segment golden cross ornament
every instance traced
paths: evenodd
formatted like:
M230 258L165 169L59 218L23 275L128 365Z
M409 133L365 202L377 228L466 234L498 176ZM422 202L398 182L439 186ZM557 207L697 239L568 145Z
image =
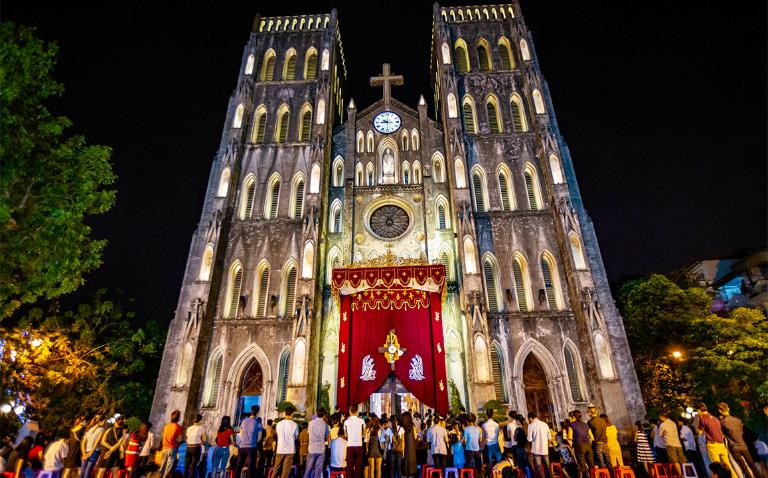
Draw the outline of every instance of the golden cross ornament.
M404 83L404 79L402 75L393 75L390 71L390 63L384 63L382 69L382 74L379 76L370 77L370 86L383 86L383 95L385 107L389 107L391 96L391 85L401 85Z
M387 336L384 346L378 348L379 352L384 354L385 358L390 365L393 371L395 368L395 363L404 353L408 349L404 348L401 348L394 329L391 329Z

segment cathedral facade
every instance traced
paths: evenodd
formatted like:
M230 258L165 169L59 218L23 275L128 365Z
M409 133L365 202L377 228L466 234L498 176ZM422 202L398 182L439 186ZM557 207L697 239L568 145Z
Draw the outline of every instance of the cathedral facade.
M643 416L644 409L621 318L614 305L592 223L582 203L570 154L559 132L550 95L518 4L433 8L430 70L436 119L430 118L423 95L413 107L392 98L392 88L404 80L386 65L370 81L384 91L381 100L359 109L352 99L344 99L346 69L336 10L328 14L255 18L224 124L220 147L213 160L200 222L193 236L178 305L168 335L153 404L152 422L163 423L175 408L187 417L201 411L212 429L224 414L237 418L253 404L260 404L265 417L275 416L278 403L290 401L301 409L315 409L320 402L336 403L340 310L330 291L331 270L395 258L399 261L445 265L447 283L442 305L446 372L451 388L469 410L478 410L490 399L560 421L572 410L594 403L617 423L627 424Z

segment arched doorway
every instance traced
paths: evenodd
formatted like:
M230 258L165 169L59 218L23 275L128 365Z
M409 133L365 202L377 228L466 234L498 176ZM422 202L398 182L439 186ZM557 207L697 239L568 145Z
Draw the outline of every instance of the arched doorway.
M239 424L243 418L247 416L252 406L261 404L263 392L263 375L261 367L255 358L251 358L243 372L238 391L238 395L237 408L235 413L234 422Z
M527 409L530 412L535 412L543 421L551 421L555 415L553 405L545 371L540 362L533 353L529 353L525 360L523 367L523 380Z

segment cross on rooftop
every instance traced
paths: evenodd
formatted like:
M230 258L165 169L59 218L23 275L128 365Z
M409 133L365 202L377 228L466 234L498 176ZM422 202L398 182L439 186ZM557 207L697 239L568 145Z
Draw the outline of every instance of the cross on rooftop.
M382 69L382 74L379 76L370 77L370 86L383 86L383 95L385 107L389 107L391 96L391 85L401 85L404 83L404 79L402 75L393 75L390 71L390 63L384 63Z

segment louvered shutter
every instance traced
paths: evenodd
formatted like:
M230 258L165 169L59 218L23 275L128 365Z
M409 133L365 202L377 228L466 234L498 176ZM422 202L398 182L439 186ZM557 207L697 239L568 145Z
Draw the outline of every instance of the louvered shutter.
M259 288L257 302L257 309L256 314L257 318L262 318L265 316L265 312L268 289L269 269L265 268L262 272L260 277L259 284Z
M237 269L237 270L232 278L232 283L228 318L237 318L238 309L239 305L239 301L242 283L242 276L243 274L242 269Z
M511 204L509 192L507 179L505 175L499 172L498 178L501 198L502 206L503 211L509 211L512 209Z
M296 187L294 203L294 218L301 218L303 213L304 189L304 181L299 181L296 183Z
M487 51L484 46L481 45L477 47L477 52L479 60L479 66L480 70L485 71L490 71L490 64Z
M211 375L208 379L210 380L208 392L206 397L205 406L210 407L216 406L223 362L223 356L219 353L216 358L215 363L211 371Z
M506 403L506 399L504 391L503 377L503 373L501 364L500 353L495 344L491 349L492 370L495 394L497 400L502 403Z
M341 209L342 208L339 208L334 211L333 226L333 228L332 232L336 233L340 232Z
M297 273L295 268L291 268L287 278L286 287L286 296L285 305L284 316L288 317L292 317L294 312L294 303Z
M492 102L488 102L486 106L488 118L490 133L499 133L500 131L496 106Z
M442 204L438 205L438 225L439 229L446 229L446 221L445 210L444 206Z
M550 311L551 310L556 310L557 306L554 287L553 285L551 272L550 269L549 264L543 257L541 260L541 266L543 278L544 279L545 291Z
M296 62L296 55L293 55L288 58L286 67L286 71L284 80L295 80Z
M497 294L495 277L493 267L490 262L486 261L484 264L484 268L485 284L487 292L488 298L489 312L498 312Z
M251 219L252 217L253 206L255 194L255 181L251 181L247 186L245 211L244 218L247 219Z
M519 309L522 312L527 312L528 310L526 294L525 289L526 286L523 279L522 267L517 259L513 261L513 274L515 282L515 286L517 298Z
M289 112L285 112L280 116L279 127L280 128L279 133L278 142L283 143L287 141L288 128Z
M269 215L269 219L273 219L277 218L279 193L280 187L279 182L275 182L272 187L270 200Z
M527 170L524 174L526 188L529 204L531 210L537 210L538 208L533 182L533 179L530 173Z
M467 60L466 53L465 49L460 46L455 48L455 54L456 68L459 74L465 74L468 70Z
M318 59L317 54L312 53L307 59L307 65L306 69L307 71L305 79L310 80L315 80L317 77L317 69Z
M267 60L266 68L265 66L264 76L263 81L273 81L274 77L275 59L274 55Z
M298 141L309 141L310 139L311 129L312 115L311 111L306 111L303 116L302 120L301 131L301 137Z
M262 143L264 142L266 126L267 117L266 113L263 113L259 116L258 121L256 139L256 143Z
M512 66L511 53L506 45L499 45L499 49L501 64L503 70L511 70Z
M570 391L573 401L582 401L583 398L579 381L574 357L572 352L569 347L565 347L564 352L566 368L567 372Z
M466 132L471 133L475 133L474 120L474 114L472 106L469 104L464 104L463 108L464 116L464 125Z
M515 132L523 132L524 130L522 119L522 112L519 104L515 101L511 101L510 104L512 116L512 121L514 126Z
M473 185L475 201L476 211L481 212L485 212L486 208L484 203L484 199L482 185L482 179L479 174L475 173L473 176Z

